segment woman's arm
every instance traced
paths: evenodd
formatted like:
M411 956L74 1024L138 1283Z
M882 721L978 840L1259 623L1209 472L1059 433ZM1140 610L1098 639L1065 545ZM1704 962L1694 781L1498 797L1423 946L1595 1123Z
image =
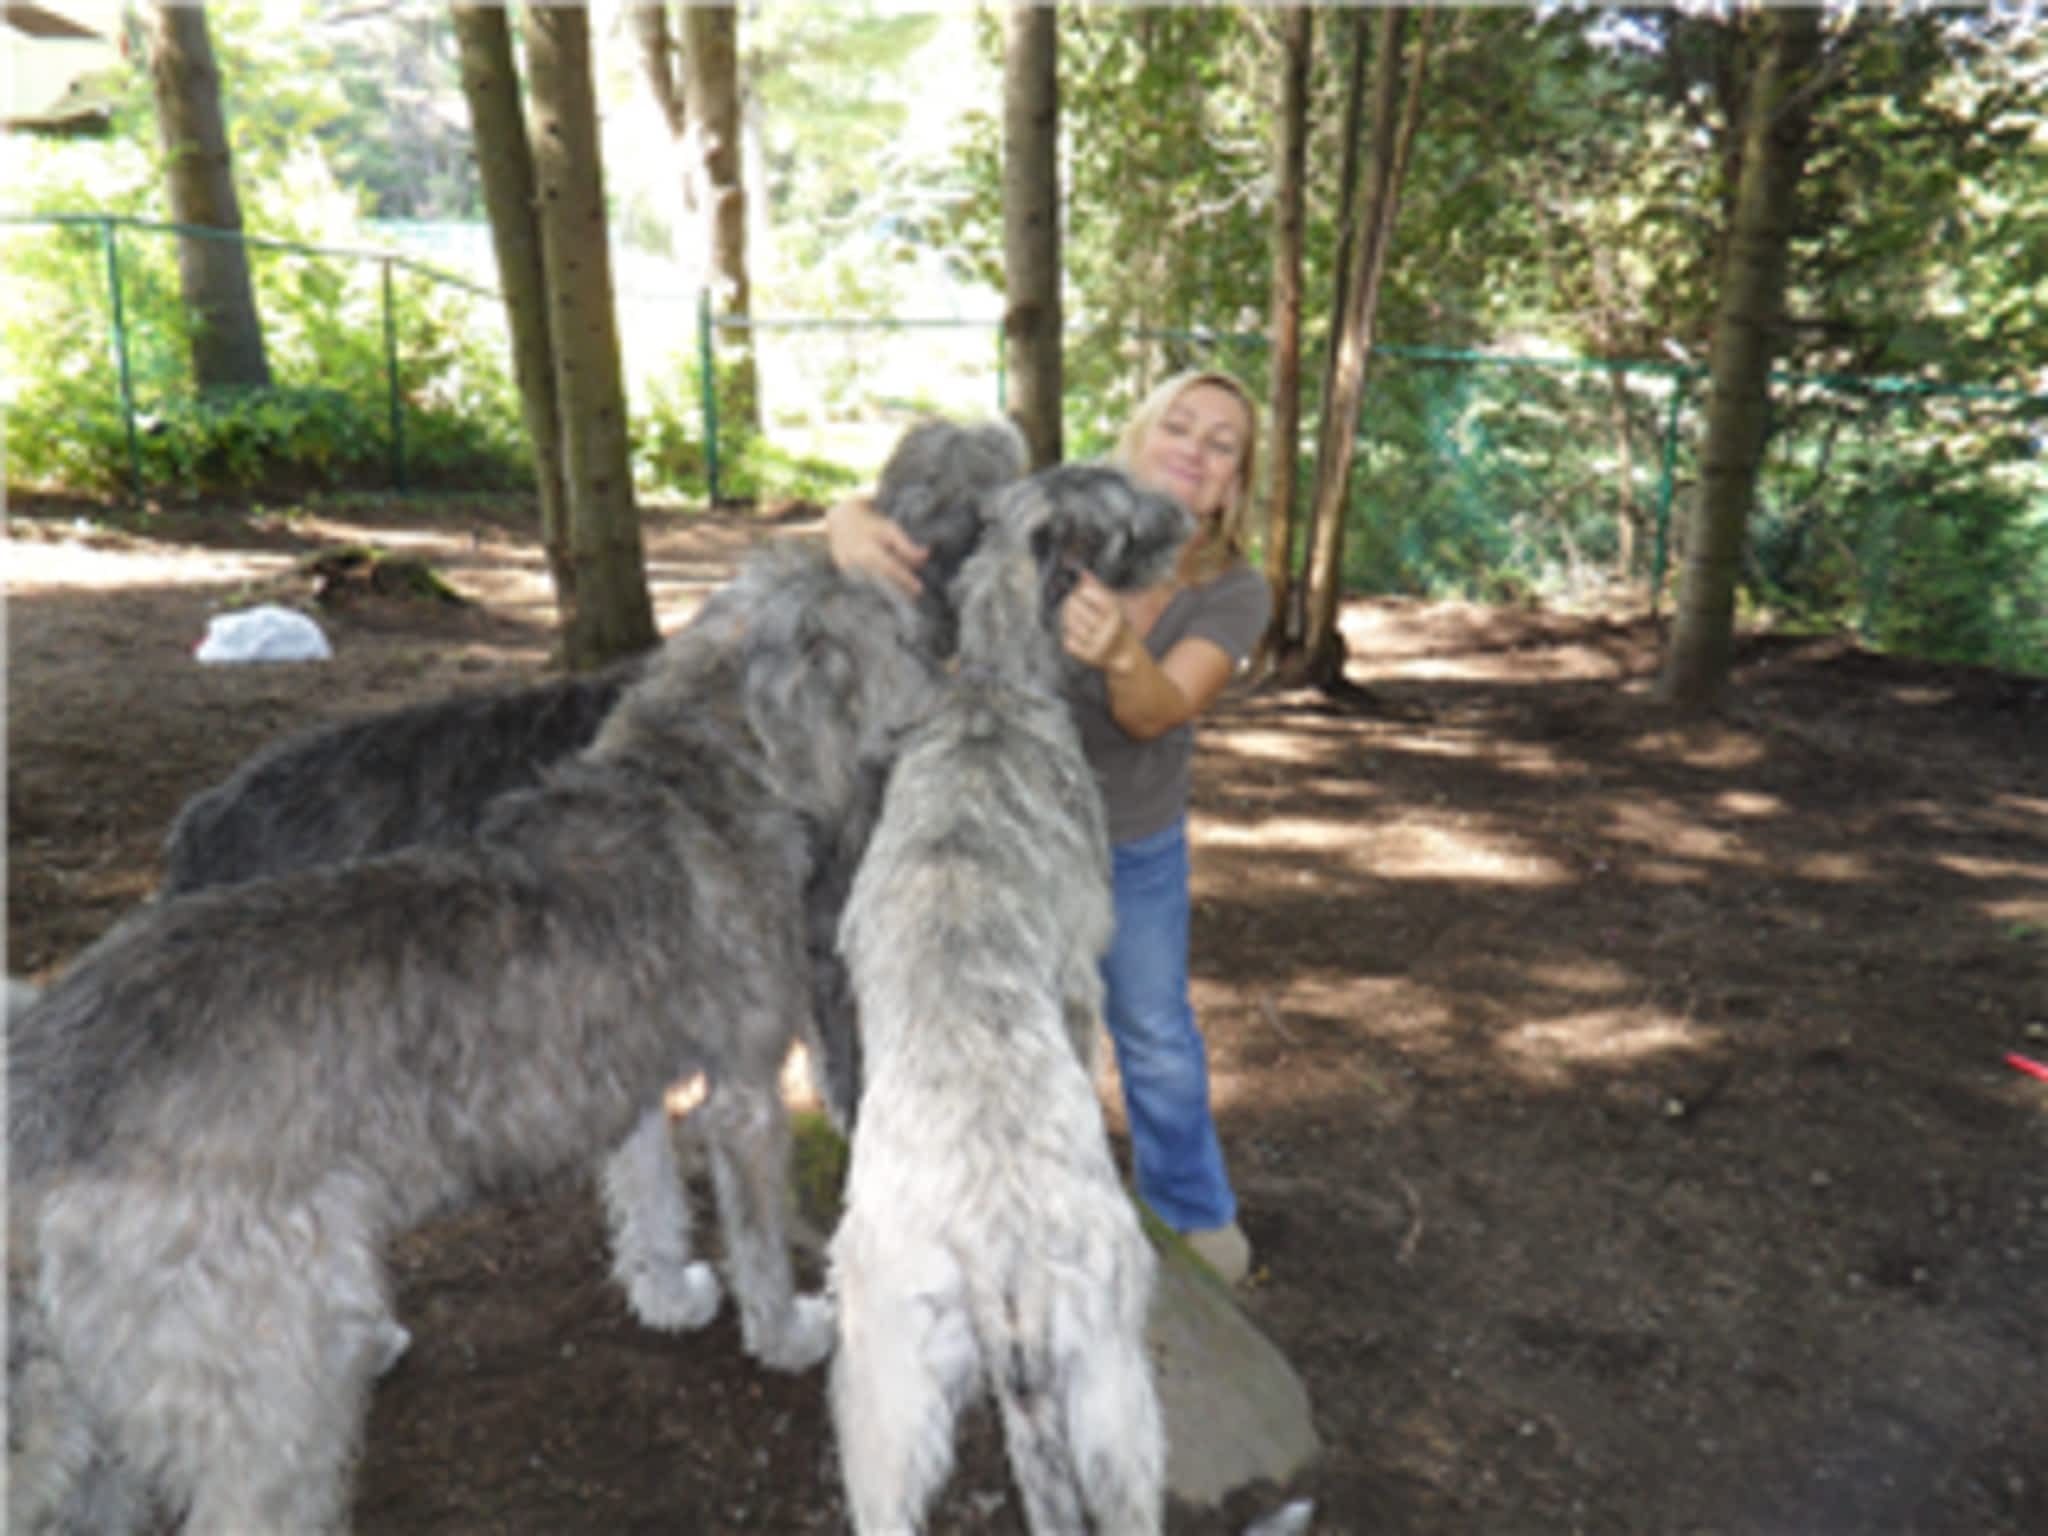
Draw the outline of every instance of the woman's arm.
M1125 615L1115 594L1085 572L1062 609L1061 637L1066 653L1104 673L1112 717L1120 728L1137 740L1152 740L1199 716L1227 686L1235 666L1227 651L1211 641L1193 635L1176 643L1161 658L1153 658Z

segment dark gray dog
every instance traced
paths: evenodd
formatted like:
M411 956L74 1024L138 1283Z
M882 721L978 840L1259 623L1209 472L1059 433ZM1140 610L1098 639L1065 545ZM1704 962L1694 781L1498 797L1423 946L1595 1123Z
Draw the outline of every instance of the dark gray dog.
M473 834L492 799L538 784L549 767L588 746L620 695L646 664L638 658L596 674L551 680L523 689L467 694L313 728L261 750L183 807L164 843L164 896L355 860L417 844L455 842ZM1025 446L1005 422L966 426L935 420L917 424L898 442L879 479L877 507L930 550L920 641L942 656L955 635L945 588L981 531L983 496L1023 474ZM704 1321L704 1296L683 1282L690 1249L686 1198L655 1083L647 1116L606 1167L602 1187L610 1220L615 1275L639 1321L660 1329L690 1328ZM859 1043L835 936L847 889L880 801L881 769L869 763L841 818L820 832L804 900L812 1006L803 1014L804 1037L826 1106L842 1130L850 1128L858 1093ZM393 1327L385 1355L394 1360L407 1344L405 1332Z
M781 1220L787 1137L777 1078L795 1025L810 1009L803 903L822 837L843 823L902 729L929 707L935 668L910 605L801 547L758 555L622 696L593 744L528 789L494 799L471 837L163 900L143 909L93 947L9 1032L10 1527L14 1532L132 1530L153 1492L194 1531L318 1533L341 1529L370 1376L388 1359L393 1333L379 1251L387 1238L446 1210L575 1169L621 1143L664 1083L701 1071L711 1088L697 1119L706 1136L745 1347L771 1367L802 1369L830 1348L829 1307L795 1294ZM707 1265L689 1263L684 1209L673 1276L676 1308L701 1323L716 1309L719 1284Z
M954 1416L984 1383L1000 1405L1012 1468L1034 1533L1156 1533L1163 1515L1165 1443L1143 1337L1155 1260L1114 1168L1089 1069L1101 1012L1098 961L1112 933L1109 852L1100 797L1064 698L1052 617L1075 569L1089 568L1114 588L1146 587L1166 578L1193 524L1181 507L1102 468L1070 468L1039 475L994 496L990 525L953 588L960 629L958 668L933 715L907 736L845 915L843 933L864 1038L866 1073L843 1218L830 1250L841 1343L832 1368L832 1408L851 1514L861 1536L913 1533L952 1462Z
M316 727L265 747L183 806L164 842L162 893L172 895L470 835L489 801L506 791L536 785L545 767L585 747L644 661L635 659L594 674L571 676L516 690L472 693ZM880 476L875 505L931 551L921 610L933 649L944 656L955 642L946 589L979 535L984 494L1024 474L1023 440L1006 422L966 427L935 419L912 426L893 451Z
M522 689L472 693L315 727L264 748L183 806L164 842L162 894L169 895L358 859L419 843L447 842L471 835L490 801L509 790L534 786L550 765L589 745L618 697L645 664L637 658L597 673L554 679ZM955 645L947 588L980 534L983 496L1025 472L1025 447L1014 427L1000 421L968 426L930 419L912 427L893 450L878 483L876 506L930 551L920 609L926 644L942 657ZM881 797L879 775L856 798L856 809L821 851L807 898L814 999L808 1042L825 1104L842 1130L849 1129L857 1101L859 1045L835 937L846 891ZM665 1326L627 1277L647 1267L628 1258L619 1271L642 1321Z
M167 896L353 860L419 843L456 841L472 834L489 802L509 790L534 787L547 767L590 745L618 698L645 662L641 657L592 674L573 675L518 689L470 693L322 725L281 739L244 760L226 779L186 801L164 841L161 893Z

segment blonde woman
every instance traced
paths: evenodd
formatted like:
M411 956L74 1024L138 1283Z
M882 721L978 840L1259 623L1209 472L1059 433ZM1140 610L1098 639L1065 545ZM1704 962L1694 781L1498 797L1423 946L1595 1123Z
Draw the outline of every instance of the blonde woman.
M1107 1023L1119 1061L1139 1196L1231 1284L1241 1281L1251 1266L1210 1105L1206 1046L1193 1014L1189 990L1190 885L1187 828L1194 722L1219 696L1262 632L1270 609L1268 584L1243 556L1244 527L1257 463L1257 411L1245 387L1225 373L1202 371L1177 375L1154 390L1131 417L1112 457L1141 483L1179 498L1199 522L1172 581L1159 588L1120 597L1085 575L1061 611L1062 645L1084 667L1068 690L1082 742L1102 788L1112 841L1116 933L1103 964ZM865 570L915 595L925 552L864 501L846 501L827 513L828 540L837 565Z

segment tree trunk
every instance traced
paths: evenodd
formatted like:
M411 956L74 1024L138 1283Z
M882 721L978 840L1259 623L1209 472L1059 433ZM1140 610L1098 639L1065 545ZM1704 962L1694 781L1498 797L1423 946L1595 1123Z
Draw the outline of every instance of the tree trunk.
M562 443L548 324L546 275L536 214L534 165L519 96L519 83L505 11L501 5L453 5L462 85L470 114L474 147L508 319L514 374L534 460L542 542L561 614L574 610L574 577L562 474Z
M571 668L590 669L644 649L658 638L647 586L630 470L626 412L616 328L586 8L534 4L522 12L530 87L536 202L543 253L569 527L572 604L562 615L564 660Z
M1006 307L1004 324L1010 412L1029 443L1034 468L1057 463L1062 455L1062 327L1057 148L1057 7L1012 0L1005 15L1003 186Z
M1406 9L1391 6L1380 12L1372 72L1371 137L1350 268L1343 276L1345 304L1334 343L1336 360L1312 499L1306 616L1300 670L1307 680L1329 691L1341 687L1344 650L1337 623L1342 593L1342 550L1350 474L1380 289L1406 169L1420 115L1430 16L1425 15L1422 41L1407 85L1405 107L1399 101Z
M1280 22L1283 53L1276 150L1277 180L1273 234L1272 364L1270 385L1271 479L1268 490L1265 562L1272 594L1271 621L1258 650L1261 664L1284 646L1292 601L1293 557L1301 412L1301 326L1308 85L1313 46L1313 12L1305 5L1288 6Z
M225 388L268 388L271 382L251 281L220 98L220 81L202 5L160 2L145 8L149 59L172 218L177 223L227 232L222 237L182 235L178 243L181 290L189 316L193 379L200 392Z
M1345 101L1340 131L1342 157L1336 225L1339 235L1330 300L1318 401L1317 466L1330 460L1334 453L1331 402L1335 395L1342 319L1348 308L1348 280L1357 238L1357 213L1360 194L1358 170L1368 83L1366 67L1372 53L1370 39L1375 17L1370 9L1362 6L1352 10ZM1306 629L1306 550L1301 559L1302 576L1293 583L1292 610L1285 615L1285 646L1298 654Z
M686 3L681 10L683 82L681 92L693 161L692 172L700 193L696 201L708 236L707 265L714 302L719 314L745 321L750 315L746 204L742 168L741 101L738 72L737 13L732 3L700 3ZM761 426L754 336L749 328L726 332L720 350L732 359L721 404L747 435L758 435Z
M1783 310L1787 257L1812 114L1811 82L1821 51L1820 12L1805 7L1761 13L1762 56L1747 96L1740 173L1709 360L1710 383L1699 495L1690 522L1671 639L1658 695L1684 712L1702 711L1716 700L1727 679L1732 645L1735 585L1768 425L1769 371L1783 341Z
M674 142L680 144L687 130L687 112L675 46L670 35L665 0L629 6L627 15L639 49L642 67L652 95ZM687 189L691 179L687 175L681 179Z

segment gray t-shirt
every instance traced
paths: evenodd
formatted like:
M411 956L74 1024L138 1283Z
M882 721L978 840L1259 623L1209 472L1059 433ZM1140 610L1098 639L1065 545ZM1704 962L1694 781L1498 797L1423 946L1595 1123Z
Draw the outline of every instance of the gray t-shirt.
M1129 736L1111 716L1106 678L1097 670L1074 665L1068 669L1067 693L1085 752L1102 789L1112 844L1126 843L1161 832L1185 815L1189 803L1194 723L1189 721L1148 742ZM1206 583L1176 592L1144 640L1149 653L1157 660L1185 637L1200 637L1218 646L1240 665L1263 632L1270 610L1270 588L1261 573L1240 560Z

